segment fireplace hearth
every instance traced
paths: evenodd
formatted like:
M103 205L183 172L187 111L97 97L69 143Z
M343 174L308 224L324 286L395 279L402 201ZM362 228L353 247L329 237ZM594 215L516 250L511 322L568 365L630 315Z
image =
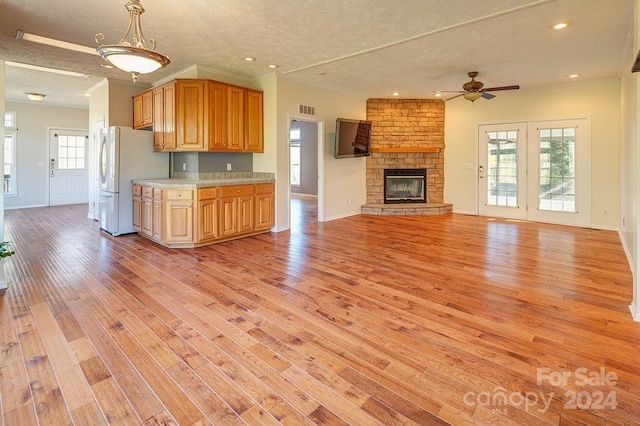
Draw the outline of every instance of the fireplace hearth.
M421 168L419 169L384 169L384 204L390 204L419 203L426 203L426 169Z

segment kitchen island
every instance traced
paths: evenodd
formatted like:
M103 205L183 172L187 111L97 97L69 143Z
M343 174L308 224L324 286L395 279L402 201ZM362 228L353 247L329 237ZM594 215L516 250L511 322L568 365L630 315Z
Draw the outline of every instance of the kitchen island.
M190 179L186 178L168 179L140 179L132 181L133 187L133 228L141 235L167 247L174 248L191 248L249 236L270 231L274 224L274 175L269 173L249 173L231 174L217 173L208 178Z

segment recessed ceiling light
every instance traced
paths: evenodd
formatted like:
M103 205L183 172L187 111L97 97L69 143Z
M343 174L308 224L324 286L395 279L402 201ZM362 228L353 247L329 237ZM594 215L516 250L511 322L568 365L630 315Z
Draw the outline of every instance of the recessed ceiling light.
M71 76L86 78L90 75L81 73L65 70L63 70L33 65L15 62L7 61L4 63L9 66L40 71Z
M270 64L269 63L268 68L273 69L275 69L279 67L279 65L275 64Z
M88 97L92 96L91 95L90 93L83 93L83 96Z
M244 60L250 62L252 62L256 60L256 58L254 57L244 57Z
M571 74L567 77L574 79L572 78L576 78L580 76L580 74Z
M442 93L440 92L435 92L433 95L436 97L441 97L442 95Z
M568 27L569 25L569 23L567 22L561 22L554 24L552 27L553 29L558 30L564 29Z
M391 95L396 97L400 95L402 93L398 92L392 92Z
M16 39L19 39L37 43L51 46L73 51L90 54L98 55L96 49L89 47L67 42L27 33L21 30L17 30L16 35Z

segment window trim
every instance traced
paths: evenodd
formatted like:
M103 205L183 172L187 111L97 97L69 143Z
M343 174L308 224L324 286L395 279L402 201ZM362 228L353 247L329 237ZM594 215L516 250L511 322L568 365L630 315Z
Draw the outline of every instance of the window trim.
M11 137L12 141L12 147L11 148L13 156L13 162L9 163L6 162L6 157L3 165L3 170L6 165L11 165L11 171L9 181L9 187L13 190L10 192L3 192L5 197L16 197L17 195L17 154L17 132L14 128L9 130L5 129L5 132L3 142L3 150L4 148L4 144L7 137Z

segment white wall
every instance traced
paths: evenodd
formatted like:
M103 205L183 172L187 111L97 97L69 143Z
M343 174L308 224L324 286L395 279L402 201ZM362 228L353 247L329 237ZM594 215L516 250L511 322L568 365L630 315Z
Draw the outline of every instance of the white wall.
M16 194L24 194L24 197L5 197L5 208L11 208L37 206L45 206L47 201L47 186L49 160L47 156L48 128L54 128L88 130L88 109L50 106L34 103L6 102L6 111L16 111L17 121L16 174L17 180Z
M0 60L0 117L3 117L0 121L0 140L4 141L4 114L6 109L5 106L5 64L3 60ZM0 197L0 241L4 241L4 206L5 204L4 197ZM4 281L3 268L0 268L0 287L1 289ZM0 150L0 164L4 164L4 150Z
M453 203L454 212L477 214L477 125L486 124L583 117L591 117L592 129L592 139L591 218L593 227L617 230L619 226L620 130L620 83L616 78L588 83L576 83L550 88L500 92L490 101L482 99L472 103L461 97L445 103L445 202ZM464 167L467 163L473 165L469 170ZM608 211L607 215L602 214L604 209Z
M633 317L636 321L640 321L640 278L638 272L640 268L640 240L638 235L640 228L640 130L640 84L638 84L640 73L629 73L640 46L640 0L636 0L633 38L630 42L623 63L620 92L621 100L621 151L620 166L621 222L624 217L625 219L620 228L621 239L625 248L633 274L633 300L630 306Z

